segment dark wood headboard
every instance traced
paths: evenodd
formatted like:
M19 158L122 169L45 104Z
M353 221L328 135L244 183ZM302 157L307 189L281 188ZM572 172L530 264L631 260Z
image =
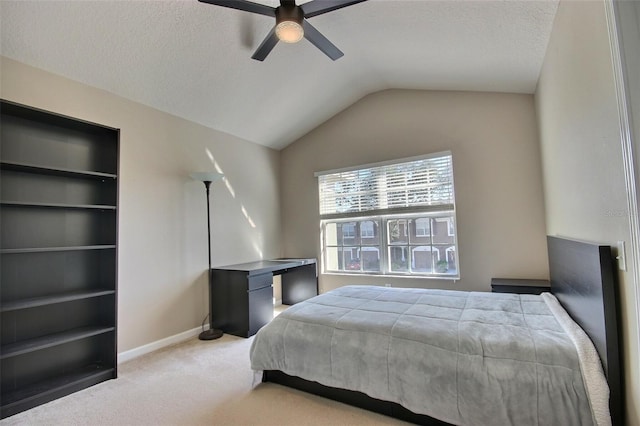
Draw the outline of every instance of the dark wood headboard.
M613 425L623 425L621 368L618 333L618 297L617 284L612 253L610 246L596 244L556 237L547 236L551 290L576 323L578 323L591 339L601 359L610 390L610 408Z

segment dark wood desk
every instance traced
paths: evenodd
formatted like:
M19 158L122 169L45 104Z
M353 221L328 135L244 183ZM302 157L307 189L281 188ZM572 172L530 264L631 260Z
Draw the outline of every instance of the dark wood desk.
M282 304L291 305L307 299L318 294L317 268L316 259L274 259L212 268L212 291L210 296L212 305L212 327L237 336L246 337L252 336L263 326L273 319L273 275L281 275L282 287Z

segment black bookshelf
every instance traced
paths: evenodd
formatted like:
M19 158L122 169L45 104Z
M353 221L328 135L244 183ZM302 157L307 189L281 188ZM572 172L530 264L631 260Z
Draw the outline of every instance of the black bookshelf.
M0 101L0 372L0 411L3 418L117 376L117 227L119 130L5 101Z

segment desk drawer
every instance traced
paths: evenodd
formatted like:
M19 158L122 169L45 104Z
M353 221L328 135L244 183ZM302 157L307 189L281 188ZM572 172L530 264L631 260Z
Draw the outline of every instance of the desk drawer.
M262 327L268 323L273 319L274 310L273 309L273 290L271 286L268 286L248 293L249 316L248 321L248 330L245 337L249 337L253 335Z
M262 275L250 276L248 279L248 290L251 291L272 285L273 279L273 273L260 274Z

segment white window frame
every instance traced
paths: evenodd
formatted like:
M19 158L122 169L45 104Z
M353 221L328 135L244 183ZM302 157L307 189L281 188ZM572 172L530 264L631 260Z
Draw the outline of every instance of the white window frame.
M405 276L456 280L460 278L456 225L452 157L450 151L435 154L318 173L320 194L322 271L328 274L353 274L381 276ZM343 250L354 246L351 241L339 243L334 236L327 236L327 226L346 222L359 223L360 244L355 244L360 254L359 269L348 269L340 257ZM406 218L405 235L415 233L418 240L391 244L386 222ZM415 252L420 246L438 254L431 257L432 266L415 271ZM396 263L392 266L391 247L402 247L407 250L406 271ZM378 253L379 271L366 271L362 251L374 251ZM429 221L424 230L430 235L418 235L418 228L412 232L408 230L410 222L425 218ZM440 236L446 236L445 241L434 239L433 220L447 223L447 231ZM375 222L371 230L378 229L378 235L371 235L362 224L369 221ZM449 262L441 269L436 267L435 257ZM451 263L447 254L452 250L455 254ZM368 263L376 268L375 259L369 259ZM322 198L328 190L330 198Z

